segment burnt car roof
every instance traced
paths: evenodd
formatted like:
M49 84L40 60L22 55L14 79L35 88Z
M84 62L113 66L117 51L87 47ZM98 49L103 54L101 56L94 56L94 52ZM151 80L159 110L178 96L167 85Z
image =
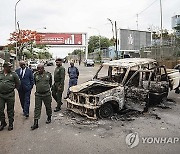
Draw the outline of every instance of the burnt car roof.
M153 59L143 58L128 58L124 59L114 60L107 63L103 63L103 65L111 66L116 67L121 67L125 68L134 67L140 65L152 63L156 62L157 61Z

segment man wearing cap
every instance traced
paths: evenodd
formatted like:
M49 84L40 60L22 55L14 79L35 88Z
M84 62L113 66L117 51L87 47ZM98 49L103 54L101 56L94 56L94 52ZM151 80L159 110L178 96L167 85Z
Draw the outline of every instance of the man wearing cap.
M23 61L21 61L19 62L20 68L16 69L16 73L17 73L21 81L21 84L19 88L18 87L18 92L20 100L21 106L23 110L23 114L27 119L29 116L30 99L31 91L32 89L34 84L33 73L31 69L27 68L25 62Z
M52 87L52 95L56 102L57 102L57 106L55 110L53 111L56 112L57 112L61 110L62 100L62 94L64 90L64 86L65 74L65 69L62 65L63 59L58 58L57 60L56 58L56 65L57 67L55 68L54 75L54 83Z
M34 118L34 124L35 125L31 126L32 131L33 130L37 128L38 128L38 121L40 118L42 105L42 101L43 101L46 109L47 119L46 124L52 123L51 122L52 111L51 104L52 100L51 93L50 89L52 85L52 77L51 73L44 70L44 65L42 64L38 64L37 68L38 72L37 71L34 75L35 86L36 84L35 101Z
M9 125L8 129L9 131L13 130L14 115L14 111L15 95L14 89L19 87L20 83L20 81L18 75L14 72L11 71L12 64L8 62L5 62L3 65L4 70L0 71L0 121L1 119L0 131L2 131L7 124L5 120L5 116L4 111L5 107L5 103L7 103L7 113L9 121Z
M70 91L69 90L70 87L77 85L78 78L79 74L79 72L78 68L74 66L74 62L73 59L70 63L70 67L68 69L69 81L69 85L67 93L67 96L63 99L67 99L69 96Z

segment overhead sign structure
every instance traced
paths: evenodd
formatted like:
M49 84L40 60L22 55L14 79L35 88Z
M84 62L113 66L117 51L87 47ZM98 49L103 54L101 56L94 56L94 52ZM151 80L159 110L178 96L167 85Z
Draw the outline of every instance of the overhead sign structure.
M76 33L55 33L51 32L49 33L45 33L37 32L37 36L35 42L40 45L46 45L51 48L59 48L63 47L68 48L84 48L85 50L85 59L87 59L88 54L88 50L87 33L80 32Z
M52 45L82 45L83 40L82 39L82 35L84 34L80 33L38 33L38 36L36 40L36 44Z

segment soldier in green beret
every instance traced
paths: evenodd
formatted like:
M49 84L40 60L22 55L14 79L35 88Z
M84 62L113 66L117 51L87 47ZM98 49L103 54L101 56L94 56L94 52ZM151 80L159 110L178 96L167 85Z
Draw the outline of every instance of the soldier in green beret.
M52 87L52 95L56 102L57 102L57 106L55 110L53 111L56 112L57 112L61 110L61 105L63 104L62 101L62 94L64 90L64 86L65 74L65 69L62 65L63 59L58 58L57 60L56 58L56 65L57 67L55 68L54 75L54 83Z
M5 103L7 103L7 113L9 121L9 125L8 129L9 131L13 130L14 114L14 109L15 97L15 93L14 89L19 87L20 83L20 80L18 76L15 72L11 71L12 64L8 62L5 62L3 65L4 70L0 71L0 121L1 119L0 131L2 131L7 124L5 120L5 116L4 111L5 107Z
M38 121L40 118L42 105L42 101L43 101L46 109L47 119L46 124L52 123L51 122L52 111L51 104L52 100L51 93L50 88L51 90L52 82L52 77L51 73L44 70L44 66L43 64L39 64L37 67L37 71L38 70L34 75L34 81L36 86L35 99L34 119L34 124L35 125L31 126L32 131L33 130L37 128L38 128Z

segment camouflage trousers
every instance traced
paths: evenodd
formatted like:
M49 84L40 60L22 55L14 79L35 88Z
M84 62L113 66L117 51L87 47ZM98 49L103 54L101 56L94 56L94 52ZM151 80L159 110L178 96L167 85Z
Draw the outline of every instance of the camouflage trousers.
M52 99L51 95L43 96L35 95L35 104L34 115L34 119L40 119L41 113L42 103L43 101L46 109L46 112L47 116L52 116L52 110L51 105Z
M9 123L13 123L14 121L14 110L15 96L7 97L1 97L0 95L0 119L1 121L5 120L5 115L4 111L5 109L5 104L7 104L7 113L9 121Z

